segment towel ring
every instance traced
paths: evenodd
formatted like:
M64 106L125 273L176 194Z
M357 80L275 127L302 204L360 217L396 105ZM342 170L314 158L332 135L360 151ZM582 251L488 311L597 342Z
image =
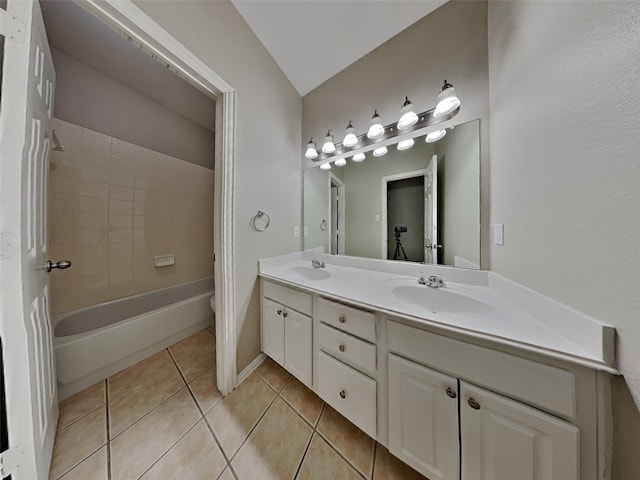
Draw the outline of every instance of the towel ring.
M320 229L321 231L325 231L327 227L327 220L323 218L320 224Z
M262 232L266 230L269 227L270 223L270 218L268 214L262 211L258 211L256 215L252 217L251 222L250 221L252 227L255 231ZM261 228L257 225L257 221L265 216L266 218L266 222L262 228Z

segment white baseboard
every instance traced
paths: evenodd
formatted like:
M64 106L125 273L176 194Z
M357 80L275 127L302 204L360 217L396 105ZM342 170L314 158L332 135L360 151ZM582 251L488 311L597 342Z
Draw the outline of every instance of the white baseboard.
M237 377L236 388L265 360L267 358L265 354L261 352L252 362L239 373Z

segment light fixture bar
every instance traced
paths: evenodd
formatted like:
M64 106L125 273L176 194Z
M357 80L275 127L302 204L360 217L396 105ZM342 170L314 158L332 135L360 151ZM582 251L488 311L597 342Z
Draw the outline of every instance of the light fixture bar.
M341 143L335 144L335 151L330 154L320 151L318 156L312 162L325 162L341 156L348 156L353 152L358 152L364 150L370 150L368 147L384 142L399 136L404 136L414 131L441 124L450 120L456 116L460 110L460 106L450 113L439 117L434 117L435 108L418 114L418 122L407 129L401 130L397 130L397 122L390 123L384 127L384 134L374 139L367 138L367 132L357 136L358 142L355 147L346 147Z

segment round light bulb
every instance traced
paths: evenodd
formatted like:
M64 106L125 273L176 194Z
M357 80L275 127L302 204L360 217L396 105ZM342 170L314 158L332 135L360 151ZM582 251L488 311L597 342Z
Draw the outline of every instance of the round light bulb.
M376 157L380 157L384 156L387 152L387 150L386 146L385 146L377 148L373 151L373 155Z
M330 170L331 168L331 164L329 163L323 163L325 164L321 164L320 167L321 170Z
M369 129L366 136L370 139L378 138L384 134L384 128L381 122L381 117L377 113L377 109L372 116Z
M416 113L413 104L408 100L407 96L400 113L400 118L397 124L397 128L400 130L404 130L414 125L418 122L418 117Z
M446 130L442 129L443 130L439 130L431 132L426 136L426 142L428 143L432 143L437 141L443 138L446 134Z
M410 148L414 145L414 140L412 139L408 139L402 141L398 143L397 148L398 150L402 151L406 150Z
M307 145L305 156L305 158L306 158L310 160L316 159L318 155L315 143L312 137Z
M347 162L345 158L340 158L342 159L339 159L334 162L336 166L340 167L345 166Z
M355 129L350 121L347 127L345 132L345 136L343 142L343 146L350 148L355 147L358 143L358 139L355 133Z
M336 148L334 142L333 137L331 133L331 130L329 130L326 135L324 141L322 148L322 151L327 154L331 154L335 152Z
M365 160L366 157L364 153L358 153L353 156L352 159L355 162L360 162L364 160Z
M439 117L447 115L451 113L459 107L461 103L455 92L454 87L445 80L443 85L442 90L438 96L438 102L434 112L434 117Z

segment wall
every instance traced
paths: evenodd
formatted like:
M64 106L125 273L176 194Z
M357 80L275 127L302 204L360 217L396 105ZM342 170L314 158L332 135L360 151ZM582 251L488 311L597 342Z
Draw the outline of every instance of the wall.
M71 259L74 265L68 270L55 270L51 273L52 309L54 313L75 309L122 297L211 276L213 272L213 171L85 128L55 119L54 126L59 136L65 140L65 152L52 151L50 159L50 222L50 250L52 259ZM175 266L154 268L154 256L174 253Z
M614 479L640 478L640 456L636 455L640 437L640 298L638 294L640 221L640 168L638 127L640 120L640 4L635 2L491 2L489 9L489 51L491 122L491 222L505 224L505 246L491 248L491 268L497 272L616 327L619 366L626 380L616 379L613 391L616 432L614 443Z
M301 98L271 57L229 1L206 2L186 1L135 1L139 7L207 64L237 91L237 105L235 181L235 298L237 314L238 346L238 371L248 365L260 353L259 316L259 288L257 278L257 260L300 250L302 238L293 239L293 225L300 225L302 212L300 159L302 155L301 130ZM259 209L266 212L271 216L271 227L261 234L250 229L249 221Z
M312 136L319 140L329 128L336 132L336 141L340 141L347 124L351 119L359 134L365 132L375 107L386 125L396 120L406 94L420 112L435 107L437 95L445 78L453 84L462 102L461 112L456 118L456 124L479 118L481 122L481 210L483 268L489 268L489 124L487 42L487 4L483 2L448 2L368 54L303 97L302 115L304 144ZM304 158L302 166L307 167L313 163Z

